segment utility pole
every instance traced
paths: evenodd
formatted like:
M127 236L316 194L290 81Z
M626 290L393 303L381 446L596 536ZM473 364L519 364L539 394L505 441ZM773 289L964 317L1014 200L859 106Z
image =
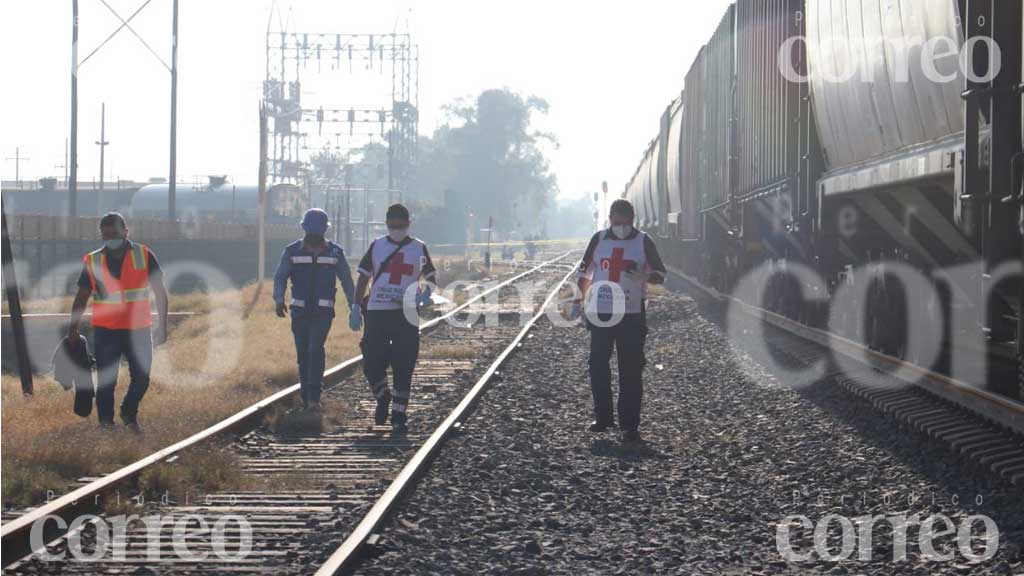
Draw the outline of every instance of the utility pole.
M393 173L394 169L394 148L396 136L394 130L392 130L389 136L387 174L388 178L387 182L388 192L388 204L389 206L395 203L393 188L394 188L394 177Z
M65 186L67 183L67 176L68 178L67 169L68 162L67 155L67 137L65 140L65 147L64 164L54 165L55 170L59 169L63 169L64 173L64 178Z
M363 229L362 233L363 243L363 251L367 250L370 244L369 233L369 224L370 210L369 195L364 188L363 197Z
M351 211L351 189L346 187L345 206L345 230L344 247L347 254L352 252L351 242L352 236Z
M608 185L607 181L602 181L602 190L603 194L602 213L607 214L609 209L607 201Z
M265 275L266 246L265 235L265 228L267 196L267 147L268 125L268 112L265 102L261 101L259 108L259 150L258 189L259 214L258 223L258 240L259 244L258 253L257 280L258 286L262 286Z
M16 175L15 179L19 188L21 187L20 172L20 165L22 161L28 160L28 158L20 156L20 148L16 146L15 156L6 158L6 160L15 162Z
M168 190L168 217L171 222L176 221L176 131L177 109L177 64L178 42L178 0L173 0L172 39L171 70L171 93L170 116L170 160Z
M73 15L72 32L71 96L71 120L69 178L68 182L69 198L68 210L69 216L73 217L77 215L77 115L78 101L77 88L78 56L77 52L78 44L78 29L79 21L78 0L72 0Z
M488 273L490 273L491 269L491 244L493 225L493 216L488 216L487 240L485 258L485 266Z
M99 182L97 206L98 215L102 215L103 211L104 176L105 147L110 143L105 138L105 103L101 103L101 136L100 140L94 143L100 147L100 163Z
M6 213L0 205L0 217L2 217L2 261L5 289L9 307L17 361L23 394L28 397L33 394L32 370L25 331L12 250L6 218Z

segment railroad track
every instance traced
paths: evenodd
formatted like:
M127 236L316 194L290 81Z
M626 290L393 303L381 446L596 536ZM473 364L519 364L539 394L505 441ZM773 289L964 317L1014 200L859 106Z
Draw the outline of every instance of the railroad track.
M834 361L827 361L824 376L906 426L931 437L976 465L1020 487L1024 487L1024 403L991 392L868 348L862 344L822 330L806 326L778 314L741 302L707 287L677 271L671 271L673 276L684 283L696 295L720 305L734 305L739 310L762 323L763 332L756 334L774 358L757 358L764 362L807 368L827 357L826 350L844 357L841 369ZM897 369L913 378L913 382L892 376Z
M550 303L573 270L570 251L506 281L423 326L432 335L421 344L421 356L413 381L409 432L401 436L373 423L373 401L356 367L361 358L353 358L331 369L324 404L345 404L354 408L342 424L318 431L272 431L256 417L297 391L297 384L188 439L77 490L3 525L3 560L6 573L307 573L317 570L327 575L349 570L375 542L375 532L451 432L455 432L501 366ZM154 465L188 457L187 449L242 430L224 449L235 461L243 477L271 484L274 489L236 490L148 504L129 512L153 520L133 522L120 532L109 529L119 518L101 515L86 517L83 503L110 492ZM519 319L524 310L513 285L524 280L543 283L544 304L537 310L530 309L525 327ZM34 522L49 516L43 536L46 548L29 554L28 538ZM464 325L468 314L496 315L496 326L481 321L457 327L441 321L454 318ZM68 551L98 556L83 562ZM73 529L58 532L56 516ZM44 559L41 551L63 559ZM88 519L73 526L73 518Z

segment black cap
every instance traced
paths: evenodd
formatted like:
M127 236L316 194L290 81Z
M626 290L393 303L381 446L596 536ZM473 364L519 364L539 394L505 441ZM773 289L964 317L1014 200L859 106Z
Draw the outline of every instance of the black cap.
M397 203L390 206L389 207L386 214L386 220L410 220L410 215L408 210L404 205Z
M103 215L99 223L100 228L120 225L121 228L127 228L124 216L117 212L109 212Z
M616 199L611 205L609 211L610 214L617 214L631 218L635 217L634 209L630 202L624 199Z

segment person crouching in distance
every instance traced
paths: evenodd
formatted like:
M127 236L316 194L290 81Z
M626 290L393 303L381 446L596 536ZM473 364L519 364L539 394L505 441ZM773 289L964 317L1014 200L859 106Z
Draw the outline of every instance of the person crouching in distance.
M301 221L304 237L286 246L274 275L273 297L277 316L283 318L289 310L284 300L287 283L291 280L291 326L295 343L303 407L306 411L319 412L323 376L325 368L325 343L335 315L336 279L341 281L343 291L350 310L350 325L353 331L358 331L360 319L353 295L353 281L343 248L325 237L330 224L327 213L319 208L312 208L306 211Z
M644 348L647 334L645 297L648 283L659 284L664 281L666 271L653 240L645 233L633 227L634 209L628 201L619 198L611 204L609 216L610 228L597 232L591 239L578 268L578 284L580 297L573 303L571 316L578 319L583 313L583 301L588 303L585 324L590 332L589 373L594 402L595 420L588 429L593 432L602 432L614 426L610 363L613 346L617 352L619 375L618 416L624 442L640 441L639 431L642 396L642 371L646 363ZM624 314L618 323L607 325L613 316L615 293L612 284L617 285L625 299ZM597 293L587 294L592 285ZM592 321L595 312L597 324Z
M409 235L410 217L408 209L400 203L388 207L386 215L387 235L374 239L356 268L359 275L355 291L356 299L365 309L366 326L360 345L363 355L363 369L370 388L376 400L375 423L382 426L387 420L390 404L391 422L395 432L402 433L407 429L407 414L412 378L419 351L419 326L408 319L419 315L407 315L403 309L404 296L421 278L433 282L436 272L425 244L420 240ZM418 308L430 302L430 285L416 294L415 303ZM389 391L386 371L389 364L392 370L393 389ZM369 285L368 297L363 296Z

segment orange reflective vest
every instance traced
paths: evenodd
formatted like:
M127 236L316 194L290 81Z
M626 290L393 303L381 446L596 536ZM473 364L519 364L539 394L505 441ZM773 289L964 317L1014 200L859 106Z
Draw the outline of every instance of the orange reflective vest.
M88 272L92 289L92 325L109 329L134 329L147 327L152 324L149 294L148 259L149 250L144 244L132 243L131 248L125 256L122 264L120 278L115 278L110 271L105 251L101 249L85 254L83 261Z

